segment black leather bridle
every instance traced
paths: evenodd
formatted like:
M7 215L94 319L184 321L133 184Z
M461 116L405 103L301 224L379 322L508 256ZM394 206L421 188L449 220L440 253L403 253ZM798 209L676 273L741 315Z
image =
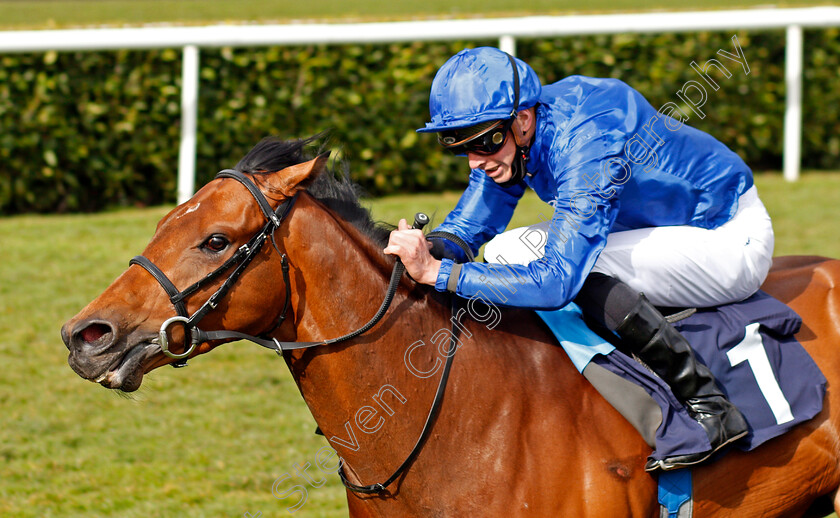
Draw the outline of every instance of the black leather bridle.
M167 356L178 361L172 364L177 367L185 366L188 358L198 344L211 340L228 339L251 339L260 345L282 352L282 343L272 339L261 338L226 330L223 335L218 332L204 332L197 327L198 322L212 310L216 308L220 300L225 297L245 269L261 250L267 239L271 239L273 245L280 253L286 289L286 302L276 324L269 332L279 326L285 318L290 302L290 289L288 280L288 258L277 249L274 234L291 209L297 199L297 195L280 203L276 210L272 208L262 193L253 182L240 171L226 169L219 172L215 178L232 178L245 186L254 197L267 220L266 225L219 267L182 291L178 291L173 282L153 263L147 258L141 255L136 256L130 260L129 265L139 265L149 272L159 283L167 294L178 315L165 320L160 328L158 341L163 353ZM224 282L192 316L188 315L184 301L188 297L235 266L233 270ZM174 353L169 350L168 329L178 322L184 327L185 336L183 353Z
M257 202L267 222L253 237L220 266L195 283L180 291L161 269L144 256L138 254L128 264L141 266L155 278L170 298L177 315L165 320L161 326L158 339L162 352L167 356L176 360L172 366L183 367L198 344L214 340L247 340L272 350L282 356L285 351L338 343L358 336L370 329L383 317L392 301L405 267L398 258L394 267L385 297L378 311L367 324L356 330L340 337L318 342L283 342L267 336L283 322L290 305L291 294L288 259L278 248L274 234L290 212L297 198L297 194L281 202L276 209L272 209L267 199L250 178L240 171L226 169L219 172L214 178L231 178L245 186ZM286 293L284 307L274 326L260 337L230 330L204 331L198 328L197 324L207 313L216 308L220 300L227 294L244 270L260 251L269 238L280 257ZM450 345L432 406L415 446L404 461L385 482L368 485L355 485L346 478L342 460L338 473L344 485L351 490L360 493L380 493L403 474L419 452L429 435L440 408L460 334L460 330L454 317ZM234 269L213 295L190 316L186 310L184 300L203 286L219 277L235 265ZM181 354L170 351L167 333L168 329L178 322L184 327L184 350ZM450 239L464 249L467 256L472 260L472 254L468 246L455 235L444 232L432 232L426 237L440 237ZM429 221L426 215L419 213L415 218L415 228L421 228ZM462 299L452 296L454 316Z

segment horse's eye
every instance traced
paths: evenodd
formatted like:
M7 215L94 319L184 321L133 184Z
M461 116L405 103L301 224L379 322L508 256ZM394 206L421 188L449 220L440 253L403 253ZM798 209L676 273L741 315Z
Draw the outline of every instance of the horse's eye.
M210 237L203 243L202 248L214 252L220 252L227 248L230 243L225 237L218 235L214 235Z

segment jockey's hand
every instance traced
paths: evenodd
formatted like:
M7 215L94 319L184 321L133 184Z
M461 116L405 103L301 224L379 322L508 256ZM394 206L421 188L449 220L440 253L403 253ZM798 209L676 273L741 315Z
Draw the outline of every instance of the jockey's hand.
M410 228L406 220L401 218L398 225L398 229L391 232L388 245L382 252L399 256L405 266L408 273L416 282L434 286L436 282L441 263L430 254L432 243L426 240L422 230Z

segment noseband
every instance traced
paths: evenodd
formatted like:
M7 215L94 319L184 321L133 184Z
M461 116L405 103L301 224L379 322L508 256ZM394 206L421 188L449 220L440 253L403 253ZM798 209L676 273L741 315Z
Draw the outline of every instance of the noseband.
M198 344L213 340L245 339L275 351L280 355L285 351L338 343L358 336L370 329L383 317L389 307L405 268L398 258L394 267L386 294L378 311L367 324L356 330L340 337L318 342L282 342L272 337L262 338L231 330L205 331L198 328L197 324L228 292L247 266L260 251L266 240L270 238L275 249L281 256L281 263L286 292L284 307L275 326L264 334L270 333L282 323L289 308L291 294L288 259L277 247L274 234L291 210L297 198L297 194L285 200L274 211L257 186L244 174L236 170L226 169L218 173L215 178L232 178L245 186L257 202L267 221L265 226L218 268L184 290L179 291L167 276L147 258L141 255L131 259L129 265L140 265L155 278L169 296L177 314L162 323L159 333L159 344L164 354L176 360L172 366L181 367L186 366L186 361ZM450 345L432 405L420 435L410 453L390 477L385 482L368 485L357 485L347 479L342 461L338 473L343 484L350 490L360 493L381 493L403 473L413 461L430 435L432 426L439 412L460 333L455 317L461 298L452 296L452 325ZM192 316L188 316L184 299L235 265L235 269L217 290ZM177 354L169 350L167 331L175 323L182 324L185 332L184 352ZM468 246L458 236L445 232L431 232L426 237L438 237L448 239L463 249L471 261L472 254ZM414 228L422 228L429 220L425 214L417 213Z

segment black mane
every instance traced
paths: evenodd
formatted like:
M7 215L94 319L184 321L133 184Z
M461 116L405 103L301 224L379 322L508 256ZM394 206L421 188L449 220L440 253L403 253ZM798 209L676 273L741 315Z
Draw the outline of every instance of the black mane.
M341 167L337 174L334 170L335 164L308 185L306 191L346 221L352 224L377 244L383 247L387 244L391 227L373 221L369 210L360 204L360 188L350 180L346 167ZM241 172L258 176L280 170L315 158L307 151L321 136L317 135L306 139L292 140L284 140L274 137L266 137L251 149L234 167Z

